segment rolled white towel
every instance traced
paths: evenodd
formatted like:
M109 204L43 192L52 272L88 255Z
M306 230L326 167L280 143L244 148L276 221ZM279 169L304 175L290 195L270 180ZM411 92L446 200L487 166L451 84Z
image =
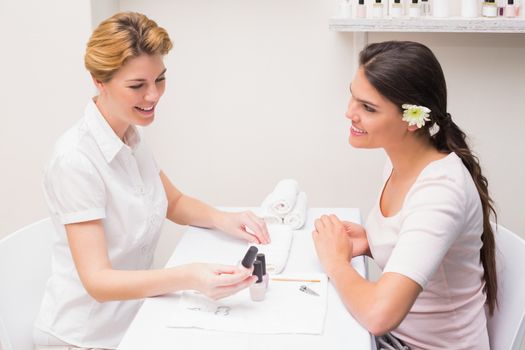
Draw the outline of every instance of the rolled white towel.
M270 225L273 224L282 224L283 222L283 218L282 216L275 213L270 208L270 203L272 199L271 196L273 195L270 193L265 199L262 203L260 207L256 212L257 215L263 219L266 223Z
M259 253L264 253L268 272L272 274L278 274L282 272L286 265L290 252L291 245L293 240L293 231L288 226L282 225L268 225L268 231L271 239L271 243L265 245L261 244L256 246Z
M294 208L297 197L298 191L298 182L293 179L284 179L278 182L278 183L270 195L269 204L270 209L275 213L279 215L283 216L290 212Z
M287 214L284 218L283 222L291 228L294 229L300 229L304 224L306 219L307 209L307 197L305 192L300 192L297 197L295 205L291 212Z

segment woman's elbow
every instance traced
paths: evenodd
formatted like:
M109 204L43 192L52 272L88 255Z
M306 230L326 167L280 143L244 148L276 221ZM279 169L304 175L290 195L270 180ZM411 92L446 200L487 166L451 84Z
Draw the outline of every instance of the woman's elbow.
M396 327L390 327L386 324L381 322L373 321L375 322L371 322L366 328L372 335L377 336L381 336L387 333L395 328Z
M88 295L99 303L102 303L113 300L108 293L107 289L101 281L98 281L96 276L89 276L91 277L83 276L85 277L80 279L85 290Z
M378 308L374 311L371 311L368 315L363 325L369 332L375 336L380 336L385 334L393 330L398 327L401 322L403 318L395 315L383 308Z
M107 293L104 292L101 288L97 288L96 286L85 285L85 289L88 295L99 303L102 303L107 302L112 300L112 299L108 297Z

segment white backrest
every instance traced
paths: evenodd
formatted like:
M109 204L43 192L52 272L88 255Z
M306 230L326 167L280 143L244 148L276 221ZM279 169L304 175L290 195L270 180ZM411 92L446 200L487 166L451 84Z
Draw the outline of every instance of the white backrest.
M500 225L493 225L496 244L496 261L498 288L498 306L495 311L493 316L488 320L488 330L490 341L491 349L498 350L519 350L524 337L525 325L525 274L524 270L525 264L525 240Z
M0 240L0 320L3 324L4 332L0 332L0 337L7 335L8 339L0 339L3 350L33 350L32 336L34 321L40 306L41 299L45 289L46 282L51 272L51 255L53 239L55 231L50 219L46 218L19 230Z

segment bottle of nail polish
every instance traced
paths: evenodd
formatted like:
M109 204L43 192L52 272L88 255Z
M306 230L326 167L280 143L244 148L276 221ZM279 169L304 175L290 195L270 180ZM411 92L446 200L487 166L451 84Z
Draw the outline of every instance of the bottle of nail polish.
M252 266L256 258L257 252L258 252L258 248L254 246L250 246L248 250L239 265L247 269L251 269Z
M421 9L418 0L412 0L412 2L409 7L409 17L415 18L421 16Z
M347 19L351 18L351 7L350 0L341 0L340 4L339 5L339 13L338 17L342 19Z
M265 257L264 253L258 253L256 259L256 261L260 261L262 265L263 281L265 288L268 288L269 279L269 275L267 273L266 266Z
M483 4L482 9L482 13L483 17L485 17L492 18L497 17L498 13L497 4L496 6L495 0L486 0Z
M430 4L428 0L421 0L421 11L423 16L427 16L427 17L431 16L431 9Z
M261 261L255 261L253 264L254 267L253 274L257 276L257 281L249 287L250 295L252 301L260 301L264 300L265 296L266 288L263 281L262 265Z
M382 2L382 0L375 0L375 2L372 9L373 10L373 14L372 12L374 18L382 18L383 16L384 9L384 5Z
M404 10L403 5L401 2L401 0L394 0L394 2L392 4L390 14L392 18L398 18L403 16L404 15L403 10Z
M497 9L498 17L502 17L505 16L505 10L507 2L507 0L496 0Z
M364 0L359 0L357 6L356 10L356 14L358 18L366 18L366 6Z
M433 16L439 18L445 18L450 16L450 13L449 0L434 0L432 6Z
M505 17L509 17L510 18L512 17L516 17L516 7L514 4L514 0L508 0L505 9Z
M465 18L475 18L479 17L479 0L462 0L461 3L461 16Z

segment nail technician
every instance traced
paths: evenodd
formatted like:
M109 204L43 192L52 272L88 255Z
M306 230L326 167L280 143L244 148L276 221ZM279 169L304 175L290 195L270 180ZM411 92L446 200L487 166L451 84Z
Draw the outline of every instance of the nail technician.
M482 174L478 159L473 155L465 139L465 135L447 112L447 92L444 74L436 57L426 46L414 42L390 41L368 45L360 54L360 66L351 85L351 96L345 116L351 121L349 143L356 148L383 148L389 158L383 172L383 185L364 226L342 222L335 216L324 216L316 220L313 238L320 261L347 308L359 322L378 338L380 349L407 349L402 342L412 349L456 349L489 350L485 306L490 314L496 306L497 284L496 280L494 235L490 222L491 213L495 214L486 179ZM384 271L376 283L362 278L348 262L356 255L369 255Z
M158 166L137 128L150 125L154 120L156 107L165 90L166 74L163 57L173 46L166 31L142 14L127 12L117 14L102 22L93 32L85 53L85 63L99 94L89 101L82 119L59 139L44 174L43 184L45 197L57 233L52 262L52 271L35 325L34 340L36 349L65 349L88 348L115 349L139 308L144 298L187 289L197 290L214 299L225 297L251 285L254 281L250 270L231 266L197 263L156 270L149 269L165 217L175 223L217 229L235 237L255 243L269 243L268 231L263 221L250 212L229 213L217 210L180 192Z

